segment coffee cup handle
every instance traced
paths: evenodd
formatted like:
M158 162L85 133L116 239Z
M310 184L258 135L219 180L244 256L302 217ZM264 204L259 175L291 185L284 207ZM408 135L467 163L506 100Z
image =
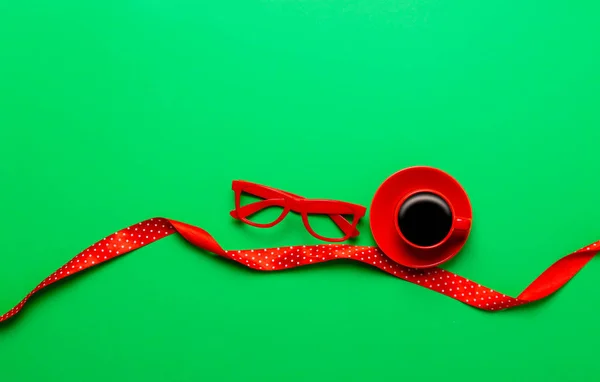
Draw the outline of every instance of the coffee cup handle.
M454 233L459 234L464 234L468 233L471 227L471 220L472 219L468 218L456 217L454 223Z

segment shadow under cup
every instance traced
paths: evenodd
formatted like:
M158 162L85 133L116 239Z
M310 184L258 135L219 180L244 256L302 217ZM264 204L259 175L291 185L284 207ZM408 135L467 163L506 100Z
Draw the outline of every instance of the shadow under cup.
M455 216L454 210L449 202L443 197L435 192L427 191L420 191L412 194L401 201L398 205L396 213L396 229L401 238L409 245L415 248L422 249L432 249L440 246L450 239L453 234L463 231L467 232L470 227L470 219L464 219Z

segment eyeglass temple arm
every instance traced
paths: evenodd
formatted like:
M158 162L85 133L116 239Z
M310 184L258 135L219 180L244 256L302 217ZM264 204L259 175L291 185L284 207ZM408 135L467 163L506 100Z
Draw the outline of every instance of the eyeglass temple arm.
M275 206L284 207L284 199L266 199L264 200L258 201L233 210L230 213L231 216L237 219L241 218L245 218L254 214L258 212L263 209L267 208L271 206Z

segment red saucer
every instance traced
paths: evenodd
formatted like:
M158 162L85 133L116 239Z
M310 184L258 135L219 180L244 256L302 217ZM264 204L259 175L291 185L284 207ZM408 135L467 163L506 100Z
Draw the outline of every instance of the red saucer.
M407 195L420 190L437 192L443 196L452 206L457 216L472 219L472 212L470 202L464 189L452 176L436 168L421 166L417 166L404 169L392 175L383 182L376 192L370 207L370 224L372 233L379 248L391 259L402 265L414 268L426 268L438 265L455 256L463 247L471 230L465 234L449 240L437 248L425 250L414 248L402 240L395 228L395 212L397 204Z

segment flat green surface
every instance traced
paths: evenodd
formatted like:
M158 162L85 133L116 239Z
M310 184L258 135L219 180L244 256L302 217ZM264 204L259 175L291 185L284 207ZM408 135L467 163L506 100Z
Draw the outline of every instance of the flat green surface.
M233 205L230 181L239 177L312 197L338 199L368 205L378 185L393 172L411 165L437 166L459 179L471 197L475 222L467 247L446 268L508 294L516 295L554 260L600 238L600 162L596 151L600 137L600 3L596 1L297 0L279 1L61 1L0 1L0 311L8 310L38 282L88 245L119 229L149 217L164 216L204 227L229 249L317 243L293 214L275 229L261 230L234 224L228 214ZM0 381L240 381L545 380L597 380L600 373L597 350L600 339L600 266L595 260L553 297L534 306L492 314L481 312L438 294L353 263L336 263L279 273L255 273L197 250L177 237L170 237L64 284L33 300L19 318L0 328ZM365 218L358 244L374 244Z

